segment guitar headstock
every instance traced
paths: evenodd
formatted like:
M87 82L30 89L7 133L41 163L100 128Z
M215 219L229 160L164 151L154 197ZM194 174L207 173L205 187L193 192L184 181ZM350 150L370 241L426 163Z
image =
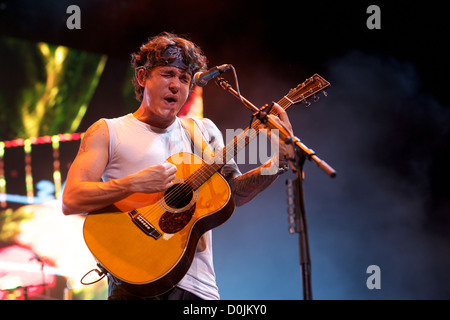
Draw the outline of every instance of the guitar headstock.
M288 94L284 97L292 104L305 102L308 107L311 103L306 100L313 96L316 102L319 98L318 93L323 92L324 95L327 96L325 89L330 88L330 83L323 78L319 74L315 74L306 80L295 88L290 90Z

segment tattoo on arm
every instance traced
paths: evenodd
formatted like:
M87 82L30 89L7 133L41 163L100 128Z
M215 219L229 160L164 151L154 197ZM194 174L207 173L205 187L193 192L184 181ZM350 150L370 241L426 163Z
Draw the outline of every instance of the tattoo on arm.
M234 178L229 182L237 206L243 205L248 202L265 189L277 179L277 175L261 175L261 166L248 172L244 174Z
M82 153L86 152L86 149L87 141L90 135L87 131L84 135L82 140L81 141L80 147L78 153Z
M91 137L95 135L96 131L100 130L100 126L99 122L96 122L86 131L81 142L80 147L78 153L83 153L87 151L88 141Z

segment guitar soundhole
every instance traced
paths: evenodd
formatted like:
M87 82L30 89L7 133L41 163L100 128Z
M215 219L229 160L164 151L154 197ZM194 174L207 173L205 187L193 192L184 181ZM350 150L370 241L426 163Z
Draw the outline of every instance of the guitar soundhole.
M193 192L192 188L188 185L183 183L175 184L171 187L165 192L164 197L165 202L168 206L172 208L179 209L184 207L188 205L191 201L193 197Z
M188 224L192 217L195 211L195 204L189 207L185 211L180 211L176 210L188 206L193 198L193 191L191 187L185 184L176 184L167 190L164 195L164 200L166 205L174 209L173 211L167 211L160 217L159 225L162 231L166 233L175 233L180 231Z

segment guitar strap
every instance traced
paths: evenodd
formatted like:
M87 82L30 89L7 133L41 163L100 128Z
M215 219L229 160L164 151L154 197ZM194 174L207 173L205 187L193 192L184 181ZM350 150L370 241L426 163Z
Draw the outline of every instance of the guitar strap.
M214 154L211 148L205 139L200 129L196 123L192 118L179 118L181 123L184 128L188 133L191 139L192 150L194 154L195 154L201 158L210 157L214 157ZM206 241L204 235L200 239L197 246L197 250L201 252L206 249Z
M179 118L183 126L188 133L191 139L191 143L193 146L193 153L202 158L209 157L214 157L214 153L208 143L204 138L203 134L198 126L195 121L191 118Z

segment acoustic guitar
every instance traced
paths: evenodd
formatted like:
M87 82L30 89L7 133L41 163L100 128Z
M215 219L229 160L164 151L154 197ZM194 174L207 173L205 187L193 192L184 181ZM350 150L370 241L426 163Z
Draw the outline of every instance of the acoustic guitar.
M188 271L194 256L199 240L205 232L222 224L231 217L235 206L228 183L219 173L220 169L253 139L258 135L260 120L254 120L250 126L240 133L209 161L205 161L193 154L184 152L173 155L167 160L177 166L176 178L173 186L164 192L148 194L136 193L105 208L88 214L84 222L83 233L86 244L101 268L117 279L121 280L126 290L133 294L150 297L165 293L178 283ZM308 99L325 90L331 84L316 73L283 97L278 103L285 110L293 104L303 102L309 105ZM273 110L269 112L278 115Z

